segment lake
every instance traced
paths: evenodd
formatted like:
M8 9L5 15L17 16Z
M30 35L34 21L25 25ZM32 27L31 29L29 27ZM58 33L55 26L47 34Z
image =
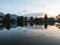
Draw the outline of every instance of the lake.
M60 33L59 24L57 24L57 23L51 26L52 25L45 25L47 24L43 25L39 26L41 25L34 25L36 24L32 25L27 24L27 26L25 25L26 26L21 25L23 26L17 26L17 23L14 24L11 24L9 29L8 27L10 26L6 26L6 27L1 25L0 28L0 45L60 45ZM25 24L25 23L24 22L24 24ZM31 22L31 24L32 24L32 23ZM45 28L44 29L44 27L45 27Z

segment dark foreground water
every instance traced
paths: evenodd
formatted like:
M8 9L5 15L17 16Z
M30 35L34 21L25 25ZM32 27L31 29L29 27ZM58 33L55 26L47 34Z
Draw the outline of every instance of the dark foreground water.
M22 27L12 28L9 30L4 28L3 30L0 30L0 45L60 45L60 29L57 28L53 26L48 26L48 29L44 29L43 26L34 26L30 27L29 26L25 27ZM28 28L27 29L27 27L28 27Z

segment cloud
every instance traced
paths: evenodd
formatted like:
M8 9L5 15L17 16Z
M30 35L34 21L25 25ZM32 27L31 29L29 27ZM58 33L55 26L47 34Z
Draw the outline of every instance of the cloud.
M38 5L36 6L30 6L25 9L29 12L43 12L44 11L46 6L44 5Z

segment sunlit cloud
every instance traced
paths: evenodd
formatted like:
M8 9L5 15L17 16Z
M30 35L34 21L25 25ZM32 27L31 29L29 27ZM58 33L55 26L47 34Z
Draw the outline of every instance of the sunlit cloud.
M40 12L47 13L47 14L52 16L53 15L54 16L60 14L60 7L57 3L56 5L48 5L36 6L27 7L26 10L29 12L34 12L32 13L36 12L34 13L38 12L39 13Z
M45 6L30 6L32 7L27 7L26 10L30 12L44 12L45 8Z
M54 15L54 16L58 14L60 14L60 5L59 7L60 3L60 0L10 0L12 1L5 0L7 1L1 0L0 3L0 11L6 13L10 13L8 12L13 13L17 13L15 14L20 13L23 11L26 13L27 10L27 13L34 13L37 12L35 13L39 12L42 13L40 12L47 13L49 15Z

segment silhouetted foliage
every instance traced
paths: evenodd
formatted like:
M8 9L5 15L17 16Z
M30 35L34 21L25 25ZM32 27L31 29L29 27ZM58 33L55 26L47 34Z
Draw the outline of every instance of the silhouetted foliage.
M10 14L6 14L4 18L4 26L8 29L10 29L11 19Z
M24 20L24 16L20 16L17 18L18 22L23 22Z
M23 21L27 22L28 21L28 17L25 16L24 18L25 20Z
M34 17L30 17L29 21L34 22Z
M44 20L44 21L48 21L47 13L46 15L45 13Z
M56 18L52 17L47 17L47 14L45 14L44 18L40 17L40 18L35 17L35 18L31 16L30 18L29 18L25 16L26 17L22 16L18 16L17 19L18 20L12 19L11 18L11 14L7 13L9 14L4 15L6 16L0 17L0 19L2 18L4 20L0 20L0 23L2 23L2 25L4 25L6 29L10 29L11 25L11 23L14 24L17 22L17 26L21 26L21 27L29 25L28 24L28 22L30 26L37 25L35 26L40 25L41 27L43 24L46 30L48 25L52 26L55 25L55 22L60 23L60 16L59 14ZM60 24L57 24L56 27L60 28ZM0 26L2 27L1 24Z

